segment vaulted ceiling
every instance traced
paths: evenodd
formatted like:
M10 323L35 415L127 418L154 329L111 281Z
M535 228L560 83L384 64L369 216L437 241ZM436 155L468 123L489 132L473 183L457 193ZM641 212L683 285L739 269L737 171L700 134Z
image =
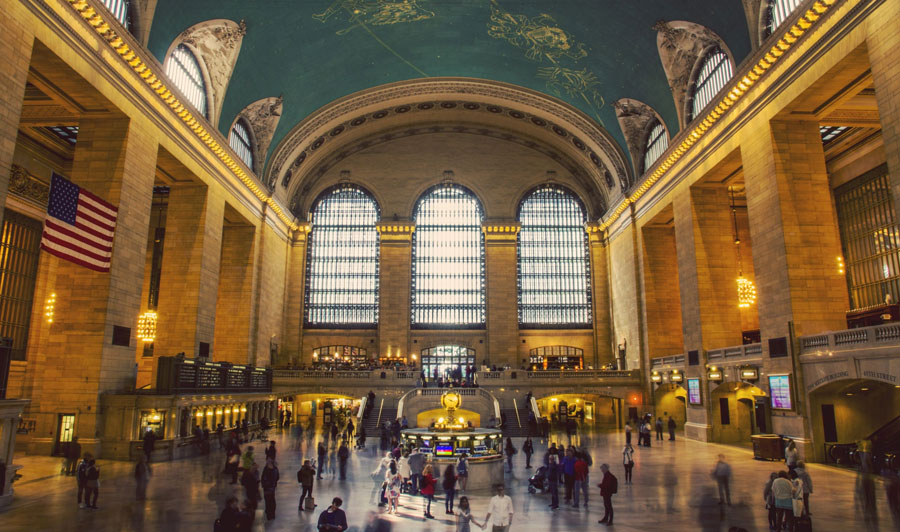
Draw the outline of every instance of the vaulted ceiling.
M519 85L556 97L588 114L627 150L612 103L621 98L634 98L652 106L662 117L673 135L677 129L678 119L671 91L660 60L655 22L683 20L706 26L721 37L739 63L750 51L749 31L741 0L254 0L158 0L147 45L161 62L178 34L198 23L213 19L244 20L247 29L223 103L219 128L226 136L232 120L249 104L268 97L283 95L283 112L270 147L271 151L295 125L317 109L348 94L390 82L437 76L485 78Z

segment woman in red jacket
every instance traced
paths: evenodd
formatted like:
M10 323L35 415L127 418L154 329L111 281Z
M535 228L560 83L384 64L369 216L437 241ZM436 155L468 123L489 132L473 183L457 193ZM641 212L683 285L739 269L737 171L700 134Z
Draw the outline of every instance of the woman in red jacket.
M422 482L423 486L420 491L425 498L426 503L425 504L424 514L425 518L432 519L436 518L430 513L431 503L434 497L436 481L433 475L433 466L429 463L424 469Z

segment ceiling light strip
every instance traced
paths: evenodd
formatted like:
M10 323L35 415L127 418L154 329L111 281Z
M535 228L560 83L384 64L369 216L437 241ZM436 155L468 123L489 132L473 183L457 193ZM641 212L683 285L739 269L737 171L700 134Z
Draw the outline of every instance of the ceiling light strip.
M599 230L604 231L632 204L636 203L649 189L656 182L695 144L703 137L706 133L725 113L729 109L742 99L745 93L761 79L781 58L838 0L817 0L781 37L771 48L741 79L737 81L713 109L668 156L664 161L659 164L651 174L632 195L622 201L606 221L600 223Z
M192 115L188 107L181 103L176 95L163 84L164 76L157 75L104 19L86 0L66 0L73 8L107 43L119 56L193 132L254 195L276 213L279 219L293 230L300 228L270 196L266 195L255 181L231 156L199 120Z

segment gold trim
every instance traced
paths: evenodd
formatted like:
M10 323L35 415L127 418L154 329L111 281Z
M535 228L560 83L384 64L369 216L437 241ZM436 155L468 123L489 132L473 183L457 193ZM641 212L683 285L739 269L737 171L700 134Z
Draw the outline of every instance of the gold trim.
M194 133L258 199L268 205L285 224L293 230L297 230L299 226L283 212L281 208L271 197L266 195L254 181L231 156L228 152L190 111L163 83L164 77L156 75L152 70L138 55L110 26L99 13L84 0L66 0L72 7L107 43L120 57Z
M759 61L727 94L716 106L691 132L681 143L653 172L630 197L624 199L606 221L601 223L599 229L604 231L632 204L641 198L652 185L656 182L713 126L726 111L737 103L749 89L759 81L769 69L777 63L780 59L838 0L817 0L782 36Z

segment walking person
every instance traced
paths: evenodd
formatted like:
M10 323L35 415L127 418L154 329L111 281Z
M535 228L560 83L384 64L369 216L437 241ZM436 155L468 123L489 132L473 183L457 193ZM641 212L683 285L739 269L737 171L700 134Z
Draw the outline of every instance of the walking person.
M146 461L149 463L153 451L155 447L155 442L157 438L155 432L151 429L147 429L146 433L144 434L142 443L143 451L146 457Z
M322 481L322 473L325 468L326 464L326 460L327 450L323 442L320 441L317 448L317 479Z
M485 528L486 523L479 524L478 522L471 513L469 501L466 496L461 496L459 501L456 525L456 532L471 532L470 523L473 523L483 529Z
M421 492L424 497L423 508L424 506L424 516L428 519L432 519L436 518L430 513L431 504L434 497L436 481L433 476L433 468L431 464L429 464L424 467L421 483L422 485Z
M800 454L798 450L794 441L792 440L787 446L785 450L785 462L787 466L789 471L793 471L795 469L800 458Z
M804 510L804 515L810 516L812 515L810 510L809 501L810 495L813 491L812 481L803 461L798 461L795 470L802 484L802 495Z
M445 493L445 513L450 515L454 514L453 508L456 491L456 487L457 479L454 466L450 463L444 470L442 486Z
M630 422L626 422L625 427L626 446L627 445L631 445L632 441L632 428Z
M346 480L346 476L347 464L350 454L349 448L347 445L346 441L342 441L340 446L337 452L339 462L340 480Z
M530 465L531 457L534 451L531 436L527 436L522 449L525 454L526 458L526 469L530 469L533 467Z
M239 448L235 440L229 447L227 451L227 456L225 470L226 474L231 474L231 484L237 484L237 479L241 454Z
M601 496L604 502L604 517L597 522L611 526L613 523L613 517L614 513L611 499L613 495L617 493L617 479L609 470L609 465L604 463L600 467L603 477L601 483L597 485L601 491Z
M267 460L276 461L277 451L275 446L277 444L274 440L269 442L269 446L265 450L265 455Z
M726 464L724 455L718 455L718 460L712 471L713 478L718 482L719 504L724 504L731 505L730 494L731 467L727 462Z
M675 432L677 425L673 417L669 415L668 423L669 441L675 441Z
M558 455L553 454L548 457L547 473L548 489L551 496L551 502L549 506L553 511L559 508L559 480L561 472L558 462Z
M774 480L778 478L778 472L772 472L769 479L766 483L764 487L763 497L766 504L766 508L768 513L768 521L770 530L776 530L776 514L775 499L773 494L772 487Z
M468 457L467 452L463 451L456 464L456 473L459 483L460 491L465 493L468 479Z
M514 510L511 498L505 494L505 486L499 483L495 489L496 495L491 498L489 503L488 512L485 518L485 525L490 524L492 528L491 532L508 532L514 515Z
M143 454L139 454L135 468L134 473L136 484L136 501L142 501L146 499L146 492L151 474L151 469Z
M387 513L397 513L398 503L400 493L400 489L402 481L397 465L395 461L391 461L385 477L386 487L386 493L389 503Z
M298 510L303 510L305 506L305 502L308 497L312 497L314 480L316 476L316 472L309 460L304 460L304 462L297 474L298 483L301 485L301 493L298 506Z
M267 521L275 519L276 501L275 495L277 485L280 475L273 459L268 459L261 475L261 482L265 503L265 513Z
M414 448L408 459L410 470L411 486L411 494L415 495L419 493L422 475L425 465L426 457L423 453L419 452L418 448ZM465 490L465 484L463 481L462 486L463 490ZM460 460L466 456L464 452Z
M249 468L246 468L241 478L241 484L245 490L245 496L251 510L251 514L255 513L260 498L259 487L259 471L258 466L254 461Z
M582 454L578 453L575 464L574 471L574 508L579 508L579 493L583 493L584 507L587 507L588 503L588 465Z
M100 471L96 463L95 459L92 457L88 460L85 472L85 502L87 508L98 509L97 505L97 501L99 493L99 483Z
M623 450L623 463L625 471L625 483L632 483L632 473L634 466L634 460L633 456L634 450L630 444L626 444Z
M565 503L570 505L573 493L575 478L575 464L576 460L573 451L570 447L567 451L562 463L562 469L565 479Z
M64 474L68 476L75 475L79 459L81 458L82 448L77 436L73 436L71 443L70 441L66 447L65 454L66 461L64 467Z
M321 532L344 532L348 527L345 513L340 508L343 502L340 497L335 497L329 507L320 514L317 524L317 530Z
M661 417L657 417L656 424L655 422L656 440L659 441L663 441L663 422Z
M79 508L83 509L87 507L87 472L89 463L92 459L92 455L89 453L84 453L83 458L76 468L77 494L77 500Z
M512 462L513 456L518 452L514 445L510 437L508 437L506 443L505 448L505 452L507 460L508 470L511 474L513 469Z

